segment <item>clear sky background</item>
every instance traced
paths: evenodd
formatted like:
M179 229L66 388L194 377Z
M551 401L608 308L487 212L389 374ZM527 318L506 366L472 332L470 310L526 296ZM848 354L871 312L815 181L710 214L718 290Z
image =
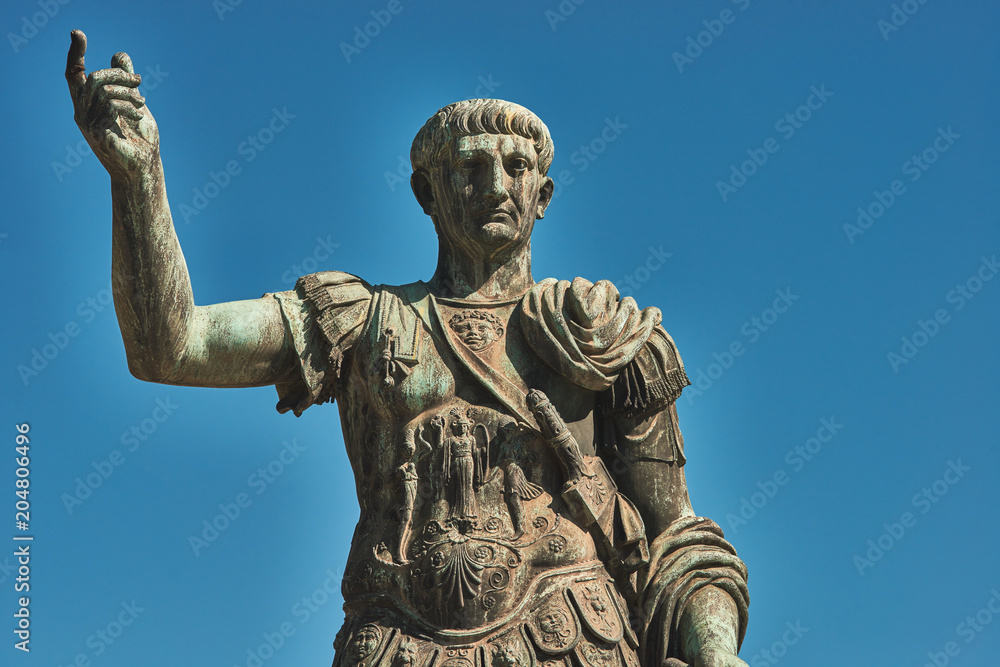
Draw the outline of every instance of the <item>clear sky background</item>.
M210 390L145 384L129 376L110 297L110 197L108 175L80 141L63 75L71 28L89 35L88 71L106 67L116 50L130 53L159 126L170 204L200 305L290 289L299 274L335 268L390 285L431 277L437 249L433 229L412 198L401 162L424 119L451 101L480 96L507 98L536 111L553 132L558 196L534 234L534 277L610 279L644 306L658 306L696 384L679 401L693 505L720 523L750 568L751 620L742 655L752 665L909 665L995 666L1000 646L998 527L998 202L1000 11L995 2L885 1L536 2L480 3L369 0L347 3L180 0L168 3L9 0L0 13L2 196L0 277L8 298L1 351L0 544L0 665L141 665L249 665L267 634L294 629L264 665L327 665L342 617L339 581L358 511L335 407L313 408L300 419L274 412L274 389ZM31 655L14 650L15 423L31 428ZM190 542L242 492L252 501L196 554ZM298 453L269 483L255 472L277 461L286 442ZM218 178L232 160L236 176Z

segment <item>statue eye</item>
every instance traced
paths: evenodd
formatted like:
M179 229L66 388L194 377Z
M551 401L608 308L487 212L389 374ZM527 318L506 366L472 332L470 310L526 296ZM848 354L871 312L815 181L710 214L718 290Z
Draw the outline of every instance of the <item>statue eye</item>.
M509 161L508 165L511 171L518 173L526 171L530 166L527 160L520 157L516 157Z
M458 165L461 170L468 171L473 171L477 169L479 165L479 161L473 158L467 158L459 161Z

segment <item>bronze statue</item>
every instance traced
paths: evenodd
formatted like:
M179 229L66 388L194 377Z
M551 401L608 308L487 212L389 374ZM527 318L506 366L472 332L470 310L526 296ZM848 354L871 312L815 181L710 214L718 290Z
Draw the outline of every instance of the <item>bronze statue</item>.
M294 289L240 302L196 306L167 203L156 123L137 90L140 80L126 54L115 54L111 68L85 75L86 37L74 30L66 71L78 126L111 176L113 209L113 292L130 371L142 381L218 387L277 386L279 411L300 414L311 406L337 400L361 511L344 581L346 620L335 644L337 667L672 667L729 667L746 664L736 656L747 622L746 569L716 523L693 514L685 484L684 449L675 404L688 381L679 355L655 308L640 309L608 282L533 280L530 267L532 228L551 202L553 143L543 122L522 106L498 100L472 99L442 108L417 133L411 152L413 192L439 235L439 260L432 279L400 286L372 285L355 276L331 270L301 277Z

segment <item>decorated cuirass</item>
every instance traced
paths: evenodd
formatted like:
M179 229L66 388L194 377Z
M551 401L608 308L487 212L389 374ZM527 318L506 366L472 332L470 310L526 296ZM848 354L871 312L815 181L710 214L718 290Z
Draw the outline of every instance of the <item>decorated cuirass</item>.
M486 303L432 297L424 283L376 288L349 274L331 271L302 277L294 291L275 293L300 372L278 383L278 411L296 413L333 400L338 401L346 446L356 480L360 514L343 582L346 618L336 641L335 667L656 667L681 654L677 628L690 600L706 585L724 589L737 604L742 638L747 616L746 568L715 522L692 514L682 471L685 458L674 403L688 382L680 357L655 308L640 308L608 282L542 280L517 299ZM647 539L644 515L655 522L656 534Z
M593 413L597 394L556 374L526 345L519 322L520 299L490 304L433 298L420 283L409 287L375 287L364 324L343 369L338 397L348 454L354 469L361 513L343 584L347 620L338 640L337 663L344 666L467 667L530 665L566 661L571 653L591 667L635 664L634 641L624 604L606 565L609 545L603 545L594 526L612 521L616 488L594 451Z

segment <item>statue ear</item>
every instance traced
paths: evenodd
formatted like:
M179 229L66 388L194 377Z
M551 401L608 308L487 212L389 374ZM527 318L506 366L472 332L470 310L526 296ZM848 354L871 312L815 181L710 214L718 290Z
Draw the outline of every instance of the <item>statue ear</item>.
M536 219L543 219L545 211L552 199L554 192L554 181L550 178L546 177L543 183L539 189L539 195L537 208Z
M418 202L422 208L425 214L432 217L436 216L436 202L434 198L432 184L428 174L424 169L420 169L413 172L411 176L411 187Z

